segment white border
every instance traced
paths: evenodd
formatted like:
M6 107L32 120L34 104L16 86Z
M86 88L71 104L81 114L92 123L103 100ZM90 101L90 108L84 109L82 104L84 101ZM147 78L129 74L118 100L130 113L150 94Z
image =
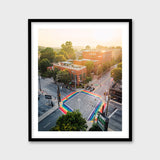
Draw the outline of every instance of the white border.
M31 39L32 45L31 43L32 49L31 47L32 61L32 76L32 109L32 133L31 137L34 138L129 138L129 23L127 22L75 22L32 22L31 25ZM103 29L101 28L110 29L122 29L122 54L123 52L122 59L123 64L122 77L123 81L122 90L122 100L123 98L122 105L122 131L118 131L98 132L82 132L84 131L78 132L62 132L38 131L38 30L41 29L45 29L47 28L66 28L94 28Z

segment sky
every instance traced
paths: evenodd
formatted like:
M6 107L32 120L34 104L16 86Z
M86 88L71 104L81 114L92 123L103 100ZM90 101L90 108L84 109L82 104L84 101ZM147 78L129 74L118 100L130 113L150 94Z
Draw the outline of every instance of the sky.
M39 46L52 47L61 47L61 45L67 41L71 41L73 46L84 46L88 45L92 47L90 48L94 48L98 45L109 46L121 46L122 44L122 33L121 29L72 29L66 28L68 29L39 29L38 40L38 44Z

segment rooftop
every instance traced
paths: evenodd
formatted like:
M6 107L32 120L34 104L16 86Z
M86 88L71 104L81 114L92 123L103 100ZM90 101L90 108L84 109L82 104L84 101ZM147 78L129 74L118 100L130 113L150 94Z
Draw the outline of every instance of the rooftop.
M75 60L78 61L90 61L97 62L98 60L85 59L80 59L82 60Z
M103 49L105 50L99 49L91 49L89 50L85 50L82 52L109 52L113 50Z
M68 69L79 70L86 68L86 66L79 65L71 64L69 61L68 63L66 62L67 63L61 62L63 63L55 63L52 65L56 66L63 67Z

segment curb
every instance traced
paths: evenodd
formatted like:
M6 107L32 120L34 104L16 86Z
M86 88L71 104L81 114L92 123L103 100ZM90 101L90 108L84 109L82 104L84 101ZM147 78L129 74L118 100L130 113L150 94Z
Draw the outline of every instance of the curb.
M39 117L38 118L38 124L40 122L52 113L56 111L58 108L57 104L55 107L54 105L54 107L50 109L42 115Z

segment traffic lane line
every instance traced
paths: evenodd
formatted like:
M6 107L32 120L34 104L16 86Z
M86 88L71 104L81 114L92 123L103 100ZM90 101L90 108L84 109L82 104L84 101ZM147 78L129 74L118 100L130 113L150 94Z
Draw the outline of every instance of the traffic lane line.
M108 117L110 119L118 110L119 109L115 109Z
M109 100L113 103L115 103L122 106L122 103L117 102L113 100Z

